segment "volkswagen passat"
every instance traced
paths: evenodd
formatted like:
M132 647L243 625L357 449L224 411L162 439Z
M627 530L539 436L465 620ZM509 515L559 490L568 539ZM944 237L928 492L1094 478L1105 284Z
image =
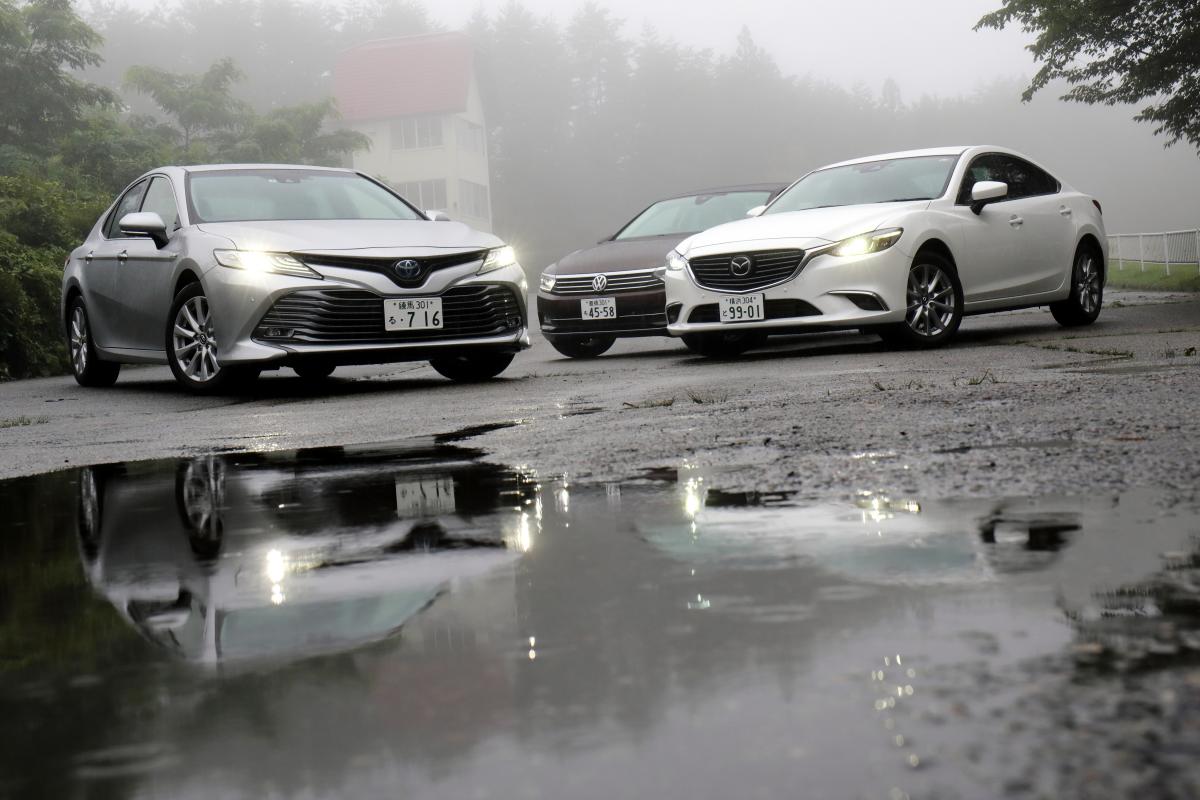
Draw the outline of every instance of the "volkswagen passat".
M123 192L66 262L61 309L75 378L83 385L103 386L115 383L122 363L168 363L178 383L196 392L216 391L270 368L290 367L303 377L325 378L339 365L428 359L438 372L456 381L496 377L529 342L526 321L527 282L512 250L495 237L450 221L438 212L423 214L383 184L355 171L312 167L221 165L161 168L144 175Z
M719 226L686 239L669 255L664 274L669 330L695 351L708 355L732 355L760 343L766 335L824 328L862 328L900 345L924 347L942 345L954 336L964 315L1048 304L1055 319L1065 327L1092 323L1100 313L1108 252L1100 203L1068 186L1029 159L1003 147L975 146L912 151L864 158L820 168L799 179L755 217Z
M707 228L744 217L749 209L769 203L787 184L754 184L707 190L668 198L652 204L609 238L591 247L575 251L547 268L541 276L537 304L542 332L550 343L563 355L579 358L598 356L608 350L618 337L667 336L663 284L654 271L662 265L664 255L686 237Z

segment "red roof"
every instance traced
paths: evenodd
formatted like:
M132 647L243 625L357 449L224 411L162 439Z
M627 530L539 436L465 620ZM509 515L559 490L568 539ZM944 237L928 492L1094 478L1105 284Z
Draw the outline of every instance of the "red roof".
M340 53L335 66L334 91L338 107L346 121L362 121L425 114L448 114L466 110L473 65L471 43L466 35L459 33L445 33L371 41Z

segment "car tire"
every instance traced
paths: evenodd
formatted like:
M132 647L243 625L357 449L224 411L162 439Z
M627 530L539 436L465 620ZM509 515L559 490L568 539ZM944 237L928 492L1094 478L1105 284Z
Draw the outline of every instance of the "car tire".
M186 532L190 548L196 557L202 560L213 560L219 555L223 542L223 520L226 470L224 460L214 456L205 456L179 464L176 470L175 491L177 510Z
M711 358L732 358L765 343L766 335L751 331L741 331L739 332L727 332L686 334L681 337L686 347L696 354Z
M322 363L311 363L307 364L299 364L293 367L293 370L300 378L311 381L318 381L327 379L334 373L336 366L332 364Z
M438 373L451 380L465 383L487 381L499 375L512 363L515 353L464 353L430 359L430 364Z
M610 349L615 341L615 337L609 336L567 337L546 336L547 340L558 352L567 357L581 359L596 358Z
M927 251L918 253L909 270L906 286L905 322L879 327L878 334L887 344L909 348L930 348L943 346L953 338L960 326L963 314L963 291L955 267L949 259L936 252Z
M212 313L201 284L193 282L187 285L178 292L171 306L165 333L165 347L169 366L178 384L190 392L197 394L214 394L247 385L259 376L259 368L237 365L221 365L217 355L218 344L213 334Z
M1100 265L1101 257L1094 248L1084 245L1077 250L1073 264L1071 280L1071 290L1067 299L1050 304L1050 311L1055 320L1064 327L1077 327L1093 323L1099 316L1103 300L1103 273Z
M75 380L83 387L110 387L117 381L121 367L119 363L104 361L100 359L95 349L87 310L82 297L77 295L72 300L68 308L67 321L67 340L68 354Z

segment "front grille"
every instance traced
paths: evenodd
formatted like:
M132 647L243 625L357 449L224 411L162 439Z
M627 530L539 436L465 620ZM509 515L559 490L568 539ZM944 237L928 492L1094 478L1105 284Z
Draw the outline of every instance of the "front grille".
M607 286L602 290L597 290L592 282L598 276L594 274L558 276L551 294L562 295L598 295L661 288L665 283L651 271L634 272L606 273Z
M384 325L383 297L360 290L311 290L295 292L277 300L255 329L254 339L282 343L355 345L364 344L402 344L463 338L496 336L514 332L523 325L522 310L514 293L506 287L481 285L454 287L438 295L443 301L443 327L439 329L388 332Z
M325 266L368 271L385 275L398 286L405 288L418 288L424 284L432 273L440 270L481 261L486 257L487 250L480 250L433 256L373 258L301 253L295 254L297 258L311 267L318 268ZM418 266L416 273L410 276L404 276L396 271L395 266L399 261L415 261Z
M779 283L793 277L799 270L805 252L797 248L704 256L688 260L692 274L699 286L719 291L736 292L752 291ZM743 276L734 275L731 269L731 262L737 257L748 257L752 264L750 272Z
M820 311L814 306L804 301L795 299L783 298L779 299L766 299L764 305L765 320L773 320L820 315ZM719 316L718 303L697 305L688 316L688 323L712 323L719 322Z

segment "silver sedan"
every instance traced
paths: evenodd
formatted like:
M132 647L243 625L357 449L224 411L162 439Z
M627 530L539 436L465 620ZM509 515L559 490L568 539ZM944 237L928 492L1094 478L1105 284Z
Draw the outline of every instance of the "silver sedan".
M67 261L62 290L62 314L75 378L84 386L112 386L123 363L167 363L182 386L197 392L221 391L266 369L289 367L305 378L323 379L339 365L428 360L439 373L458 381L484 380L502 373L519 350L528 347L526 278L511 248L495 237L451 221L439 212L422 213L382 183L354 171L301 166L215 165L159 168L142 176L121 194Z

